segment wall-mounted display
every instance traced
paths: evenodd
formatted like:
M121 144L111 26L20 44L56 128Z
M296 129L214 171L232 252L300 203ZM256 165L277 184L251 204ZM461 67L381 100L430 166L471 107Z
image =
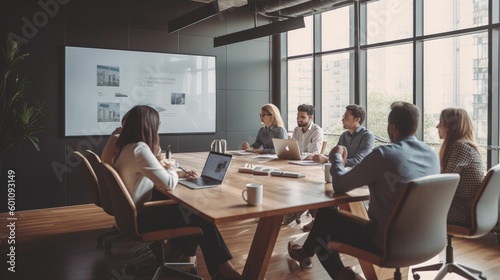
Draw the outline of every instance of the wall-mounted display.
M65 51L65 136L108 135L119 125L122 117L130 108L136 105L148 105L156 109L160 115L161 123L159 132L163 134L216 133L216 58L212 56L176 54L74 47L66 46Z

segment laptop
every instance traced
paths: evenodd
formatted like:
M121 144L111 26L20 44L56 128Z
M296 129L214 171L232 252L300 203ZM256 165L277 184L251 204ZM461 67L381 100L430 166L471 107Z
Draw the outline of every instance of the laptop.
M298 143L295 139L288 139L272 138L273 143L276 153L277 157L281 159L296 160L301 160L307 156L302 156L299 148Z
M179 180L179 184L181 184L187 187L194 189L199 189L203 188L216 187L222 184L228 170L232 158L232 154L225 154L214 152L210 152L208 156L204 166L200 177L183 180Z

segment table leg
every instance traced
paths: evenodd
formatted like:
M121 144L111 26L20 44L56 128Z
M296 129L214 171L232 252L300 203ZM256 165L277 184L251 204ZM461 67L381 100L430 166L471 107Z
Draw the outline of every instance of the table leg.
M248 280L264 279L265 274L280 230L283 217L281 214L276 216L264 217L260 218L258 223L252 243L245 266L243 272L243 279Z

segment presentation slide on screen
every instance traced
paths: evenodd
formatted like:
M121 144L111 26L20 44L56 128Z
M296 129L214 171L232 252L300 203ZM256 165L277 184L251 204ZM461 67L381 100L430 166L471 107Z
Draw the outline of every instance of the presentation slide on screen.
M74 47L66 47L65 52L65 136L108 135L116 128L120 126L122 116L135 105L149 105L158 111L161 121L159 133L166 134L195 133L214 133L216 129L215 111L216 107L216 62L214 56L189 55L101 49Z

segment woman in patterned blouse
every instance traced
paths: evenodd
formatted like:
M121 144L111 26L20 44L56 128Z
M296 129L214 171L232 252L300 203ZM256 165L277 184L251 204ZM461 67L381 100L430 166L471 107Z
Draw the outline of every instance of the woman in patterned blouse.
M440 121L436 128L438 129L439 138L444 140L440 149L441 173L458 173L461 177L448 214L448 224L467 226L471 225L470 209L472 200L483 181L484 175L484 168L481 155L480 155L474 139L472 122L468 114L464 109L456 108L448 108L441 111Z

